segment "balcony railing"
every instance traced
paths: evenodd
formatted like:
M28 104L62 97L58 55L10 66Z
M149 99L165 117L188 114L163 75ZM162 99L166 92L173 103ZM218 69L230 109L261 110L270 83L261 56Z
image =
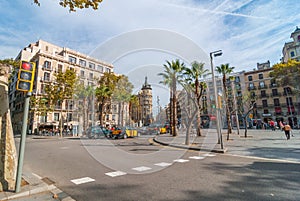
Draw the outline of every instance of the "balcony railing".
M282 95L279 91L278 93L273 93L272 92L271 97L280 97Z
M267 89L267 86L265 85L261 86L258 86L258 89Z
M258 89L255 87L257 86L252 86L254 87L248 87L248 89L249 91Z

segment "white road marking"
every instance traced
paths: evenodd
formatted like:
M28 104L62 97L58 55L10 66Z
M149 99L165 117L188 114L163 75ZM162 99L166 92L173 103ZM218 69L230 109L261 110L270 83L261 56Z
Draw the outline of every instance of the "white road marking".
M198 156L192 156L188 158L192 159L196 159L197 160L204 159L206 157Z
M120 176L128 174L125 172L120 171L116 171L114 172L109 172L104 174L111 177L113 177Z
M173 161L175 162L184 163L189 161L190 160L181 159L177 159Z
M168 163L162 162L160 163L155 164L153 165L164 167L172 165L172 163Z
M85 177L83 178L75 179L71 180L71 182L77 185L81 184L95 181L96 180L89 177Z
M139 166L141 167L131 168L134 170L142 172L140 171L146 171L152 169L152 168L144 166Z
M204 156L213 157L217 155L209 153L208 153L202 155Z

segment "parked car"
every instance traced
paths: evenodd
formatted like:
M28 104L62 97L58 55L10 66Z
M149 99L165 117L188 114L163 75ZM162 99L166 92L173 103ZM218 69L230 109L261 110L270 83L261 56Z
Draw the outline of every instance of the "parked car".
M128 127L118 128L119 127L115 128L112 132L111 135L113 139L118 139L122 138L125 139L129 137L135 137L139 136L139 134L137 130L138 129L136 129L132 127Z
M103 137L108 138L106 137L110 137L109 136L107 132L103 127L99 126L91 126L93 127L89 127L85 132L85 133L89 139L95 139Z

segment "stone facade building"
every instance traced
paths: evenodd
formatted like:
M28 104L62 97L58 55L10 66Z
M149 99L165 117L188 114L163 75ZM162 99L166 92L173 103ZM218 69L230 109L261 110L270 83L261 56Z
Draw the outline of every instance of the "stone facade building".
M35 80L33 90L33 96L40 97L45 94L45 86L54 81L55 77L54 74L60 71L64 72L67 68L75 71L81 83L87 86L94 86L97 84L97 80L102 76L104 72L113 72L113 65L78 52L65 47L61 47L42 40L36 42L29 45L20 51L19 55L16 58L16 60L23 60L33 62L36 64ZM53 112L50 112L45 115L38 115L37 112L32 112L29 118L28 126L29 133L33 133L34 130L37 131L41 125L57 127L60 120L62 120L66 124L72 124L75 133L81 133L82 131L80 126L82 119L81 113L78 110L78 105L83 104L73 100L65 100L62 105L62 108L56 107ZM10 107L12 114L12 121L14 129L14 133L20 133L22 127L22 123L24 100L24 93L17 91L16 90L17 75L11 79L11 82L9 92ZM97 107L95 106L95 102L91 102L93 106L89 115L89 124L94 123L91 121L97 121ZM60 113L61 108L63 112L61 118ZM35 109L31 107L32 111ZM111 116L106 119L112 118Z

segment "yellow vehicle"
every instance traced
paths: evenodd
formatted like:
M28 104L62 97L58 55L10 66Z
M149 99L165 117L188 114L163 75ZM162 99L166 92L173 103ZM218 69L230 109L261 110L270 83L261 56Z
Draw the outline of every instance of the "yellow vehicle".
M161 127L160 130L160 134L166 134L167 132L167 128L165 127Z
M113 139L117 139L121 138L126 139L128 137L135 137L139 136L138 132L135 128L129 127L125 127L123 128L116 128L116 129L112 131L111 136Z

